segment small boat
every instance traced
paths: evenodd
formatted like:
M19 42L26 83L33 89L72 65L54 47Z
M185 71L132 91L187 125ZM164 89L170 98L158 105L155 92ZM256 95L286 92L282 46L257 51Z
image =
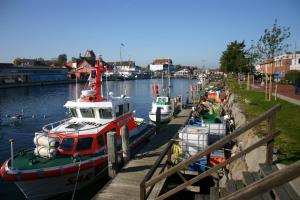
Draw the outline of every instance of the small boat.
M107 133L110 131L115 131L117 136L117 143L120 148L121 142L120 131L121 127L125 126L129 132L130 144L130 148L136 148L144 139L152 134L152 129L146 124L142 118L134 118L132 105L130 97L123 95L116 97L111 93L109 98L105 99L102 94L102 72L105 71L101 58L97 58L95 70L92 70L88 81L88 87L81 92L80 98L72 101L67 101L64 106L70 110L71 117L58 122L55 122L44 126L41 131L35 133L34 142L35 148L22 151L14 155L12 149L12 157L4 162L0 170L1 178L6 181L13 181L28 199L47 199L68 192L74 192L101 178L106 173L107 163Z
M160 109L160 118L161 122L166 122L170 121L173 116L174 112L174 110L172 106L170 90L171 89L170 78L170 73L169 71L168 82L168 91L167 95L163 95L159 96L158 87L158 85L153 85L152 87L153 93L156 98L152 105L151 111L149 113L149 117L152 122L157 122L157 110ZM164 92L163 85L163 75L162 78L162 89Z
M160 114L161 122L166 122L170 121L173 115L173 111L171 102L170 97L166 96L158 96L156 99L156 101L152 103L152 108L150 112L149 113L149 117L152 122L156 122L156 113L158 108L160 108L161 109Z

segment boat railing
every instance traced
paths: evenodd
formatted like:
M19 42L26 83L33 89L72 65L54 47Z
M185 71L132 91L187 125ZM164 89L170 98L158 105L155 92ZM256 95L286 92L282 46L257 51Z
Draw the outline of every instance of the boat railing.
M95 124L91 127L86 128L82 129L83 128L77 129L69 130L56 130L58 131L52 130L56 127L70 120L72 118L68 118L63 120L51 123L44 126L43 126L42 130L43 132L48 134L49 133L78 133L86 131L91 130L97 129L97 132L100 131L99 128L113 122L108 122L104 124ZM80 122L83 123L85 122ZM84 123L87 124L89 123Z
M46 125L42 127L42 130L47 133L48 133L55 127L62 124L71 119L72 118L66 118L68 119L59 120L61 121L54 122L47 124Z

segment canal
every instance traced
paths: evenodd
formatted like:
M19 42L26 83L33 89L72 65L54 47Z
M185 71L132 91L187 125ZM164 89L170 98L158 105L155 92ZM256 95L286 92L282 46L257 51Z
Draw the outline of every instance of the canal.
M30 87L3 89L0 89L0 116L12 115L23 112L26 118L13 126L0 126L0 159L1 165L10 155L10 148L9 139L13 138L15 142L14 148L15 152L25 149L34 147L33 139L34 133L40 130L43 125L53 122L61 120L67 117L68 112L63 106L67 100L75 99L76 93L76 84L63 84L59 85L37 86ZM114 96L118 96L126 91L126 95L130 96L133 101L134 110L136 111L135 116L148 119L148 113L151 107L152 97L151 84L161 84L161 80L155 79L151 79L149 80L117 81L110 81L103 85L104 95L105 97L107 93L107 88L114 93ZM23 195L13 183L3 182L0 178L0 196L2 200L11 199L24 199ZM189 85L196 80L181 79L171 79L171 96L183 95L185 100L186 97ZM93 191L89 189L89 190L83 192L84 198L82 195L80 199L88 199L93 195ZM77 88L80 92L85 86L85 84L78 84ZM163 83L167 83L166 79ZM94 188L95 192L98 188Z

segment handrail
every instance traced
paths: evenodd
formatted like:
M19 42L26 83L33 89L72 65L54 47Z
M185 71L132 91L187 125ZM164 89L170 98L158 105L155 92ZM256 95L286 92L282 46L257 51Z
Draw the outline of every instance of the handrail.
M250 129L254 126L259 124L271 116L275 113L280 110L281 106L282 105L278 104L259 116L240 128L234 131L233 133L226 136L222 139L211 145L204 151L198 153L194 155L188 159L174 167L170 169L156 177L146 182L145 185L148 186L153 184L175 173L180 170L181 170L190 164L195 162L201 158L202 157L212 152L213 151L222 147L227 143L234 139L246 131Z
M173 141L171 140L163 151L160 157L156 161L152 168L149 171L143 180L140 185L140 198L145 200L148 196L145 196L146 188L153 185L167 177L183 169L190 164L198 160L202 157L207 155L213 151L222 147L226 144L234 139L246 131L261 123L263 121L267 119L271 118L281 109L281 105L277 104L270 109L249 122L243 126L236 130L231 134L226 136L220 140L213 144L209 146L203 151L196 154L184 161L162 173L155 177L150 179L154 173L157 167L160 163L172 145ZM272 131L269 135L262 140L269 139L268 142L272 141L272 138L270 139L275 133ZM178 191L189 185L187 181ZM165 194L169 194L168 192L163 195L161 195L162 199L166 198ZM233 161L229 157L228 162ZM172 191L176 189L175 187ZM227 163L226 161L223 163Z
M300 176L300 161L298 161L281 170L272 173L260 180L245 187L240 190L230 194L221 199L223 200L244 199L251 199L256 196L260 195L270 190L271 189L281 185L290 181Z
M268 135L261 140L255 143L249 147L235 155L224 161L224 162L217 165L203 173L189 180L173 189L163 194L156 199L157 200L161 200L166 198L177 192L178 192L185 188L189 185L191 185L213 173L220 169L224 167L228 164L236 160L241 157L257 148L270 141L274 139L279 133L279 131L275 132L275 133Z

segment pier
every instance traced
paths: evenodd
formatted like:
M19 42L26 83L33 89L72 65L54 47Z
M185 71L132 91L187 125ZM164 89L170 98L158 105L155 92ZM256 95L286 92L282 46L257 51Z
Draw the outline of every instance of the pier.
M179 129L182 126L188 121L191 111L190 107L184 109L174 118L165 126L161 127L160 131L150 139L149 143L146 144L120 171L114 179L109 182L94 196L93 200L104 200L127 199L140 199L140 184L143 179L148 172L154 164L170 140Z

